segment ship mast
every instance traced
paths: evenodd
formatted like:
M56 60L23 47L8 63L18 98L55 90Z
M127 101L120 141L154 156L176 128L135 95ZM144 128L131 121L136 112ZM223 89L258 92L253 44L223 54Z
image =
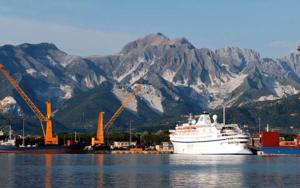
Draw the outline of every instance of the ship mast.
M11 124L9 127L9 140L12 140L12 133Z

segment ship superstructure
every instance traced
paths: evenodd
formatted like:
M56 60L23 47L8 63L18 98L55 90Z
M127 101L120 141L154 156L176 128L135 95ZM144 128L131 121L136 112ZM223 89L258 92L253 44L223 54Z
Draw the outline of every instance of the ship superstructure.
M216 114L213 117L213 123L209 114L205 113L194 117L190 115L188 122L180 125L176 125L176 127L174 130L170 130L170 141L172 142L174 149L174 153L195 154L253 154L248 148L249 135L239 128L238 124L230 124L218 123Z

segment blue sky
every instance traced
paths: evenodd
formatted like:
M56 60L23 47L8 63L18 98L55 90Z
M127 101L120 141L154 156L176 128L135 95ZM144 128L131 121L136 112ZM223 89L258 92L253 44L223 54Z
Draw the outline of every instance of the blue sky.
M265 57L279 57L295 51L296 47L300 42L300 1L296 0L191 0L153 0L149 1L135 0L62 0L0 0L0 45L9 44L48 42L54 43L61 49L69 53L77 55L103 55L116 53L127 43L150 33L161 32L170 38L185 37L198 48L206 47L214 49L232 46L236 47L251 48L259 52Z

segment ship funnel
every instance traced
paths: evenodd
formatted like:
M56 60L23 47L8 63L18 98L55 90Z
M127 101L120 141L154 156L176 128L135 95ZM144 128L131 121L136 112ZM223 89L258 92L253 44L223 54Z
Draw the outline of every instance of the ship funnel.
M217 118L219 117L215 114L214 116L213 114L213 123L217 123Z

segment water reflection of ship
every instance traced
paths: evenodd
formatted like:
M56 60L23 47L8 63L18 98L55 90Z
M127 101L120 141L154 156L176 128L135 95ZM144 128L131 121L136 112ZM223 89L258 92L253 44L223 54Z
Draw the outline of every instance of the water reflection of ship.
M225 156L215 155L200 156L194 155L170 155L170 160L169 164L176 166L174 168L178 166L186 173L180 173L176 170L170 172L169 178L171 183L171 187L175 187L181 185L193 185L193 187L231 187L234 181L234 187L245 187L244 182L245 176L241 171L240 166L244 164L247 157L248 156L240 155ZM222 182L222 185L219 183ZM186 178L188 175L188 179Z
M21 179L16 177L19 177L15 175L16 171L17 156L13 154L11 155L1 155L1 165L2 173L0 177L0 187L16 187L16 186L20 180ZM4 178L6 177L2 175L5 175L10 178Z

